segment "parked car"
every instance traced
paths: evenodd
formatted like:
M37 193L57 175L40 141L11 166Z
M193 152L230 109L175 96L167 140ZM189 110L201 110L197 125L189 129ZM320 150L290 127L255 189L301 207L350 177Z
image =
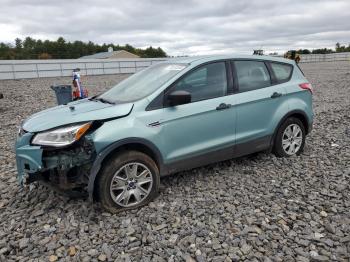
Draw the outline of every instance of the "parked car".
M312 87L294 61L281 58L262 56L208 56L173 59L152 66L131 76L101 95L59 106L34 114L21 125L16 145L18 176L20 183L29 183L37 181L65 190L86 189L92 197L99 200L104 208L112 212L139 207L148 203L158 194L160 177L170 174L215 162L270 149L279 157L287 157L300 154L304 147L306 135L311 131L313 121L312 100Z

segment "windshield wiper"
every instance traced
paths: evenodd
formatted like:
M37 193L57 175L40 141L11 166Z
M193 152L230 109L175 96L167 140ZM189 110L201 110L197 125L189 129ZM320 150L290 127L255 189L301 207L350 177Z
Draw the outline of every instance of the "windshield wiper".
M89 100L94 101L99 101L103 103L112 104L114 105L115 103L111 101L107 100L103 98L95 97L93 97Z

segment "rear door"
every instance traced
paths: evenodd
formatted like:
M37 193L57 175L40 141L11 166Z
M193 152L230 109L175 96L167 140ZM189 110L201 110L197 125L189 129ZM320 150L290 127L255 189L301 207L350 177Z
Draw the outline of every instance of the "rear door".
M262 60L237 60L232 62L234 70L235 82L238 87L237 93L235 96L235 107L237 111L236 134L236 154L242 155L253 152L265 149L269 147L274 130L280 120L288 111L288 105L286 101L286 91L283 85L277 84L269 63Z

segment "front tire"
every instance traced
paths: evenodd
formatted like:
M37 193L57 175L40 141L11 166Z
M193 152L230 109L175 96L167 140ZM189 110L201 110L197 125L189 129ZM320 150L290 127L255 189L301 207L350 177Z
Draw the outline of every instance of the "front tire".
M97 188L100 201L103 208L112 213L116 213L122 211L141 207L147 204L155 198L158 194L160 181L158 168L154 161L147 155L137 151L126 151L116 155L107 161L100 174Z
M276 156L281 157L289 157L293 155L300 155L304 148L305 142L305 138L306 134L304 125L298 118L290 117L282 124L278 130L275 138L273 151Z

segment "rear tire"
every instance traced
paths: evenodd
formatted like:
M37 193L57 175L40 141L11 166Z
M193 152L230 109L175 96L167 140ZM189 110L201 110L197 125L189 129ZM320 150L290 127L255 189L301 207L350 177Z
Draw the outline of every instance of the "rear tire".
M122 211L141 207L147 204L155 198L159 191L160 180L158 167L152 159L146 154L136 151L124 151L124 152L117 154L106 162L100 174L97 186L100 201L103 208L112 213L116 213Z
M299 119L294 117L289 117L291 118L286 119L284 123L280 126L278 130L275 138L273 150L274 154L278 157L289 157L293 155L300 155L304 148L305 142L305 138L306 134L304 125Z

